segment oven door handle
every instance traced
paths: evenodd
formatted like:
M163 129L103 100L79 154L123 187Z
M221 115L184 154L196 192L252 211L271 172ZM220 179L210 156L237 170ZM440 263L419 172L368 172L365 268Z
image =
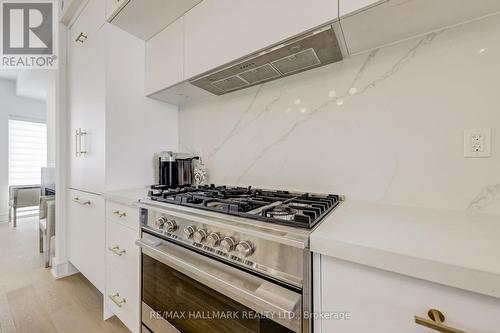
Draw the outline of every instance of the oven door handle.
M147 238L137 240L136 244L142 249L142 253L168 266L229 297L251 309L288 328L295 332L301 332L301 317L302 295L298 293L231 266L199 254L195 252L148 235Z

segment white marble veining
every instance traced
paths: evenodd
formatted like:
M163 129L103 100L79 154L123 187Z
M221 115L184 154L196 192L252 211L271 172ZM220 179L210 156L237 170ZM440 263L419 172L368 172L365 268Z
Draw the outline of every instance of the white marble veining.
M500 105L498 85L500 68L500 15L484 19L348 58L341 62L222 96L210 96L182 105L179 115L180 148L184 150L201 154L208 168L210 182L346 194L349 199L389 204L478 211L485 213L500 213L500 158L499 154L500 140ZM473 159L463 157L463 129L479 127L493 127L493 157Z

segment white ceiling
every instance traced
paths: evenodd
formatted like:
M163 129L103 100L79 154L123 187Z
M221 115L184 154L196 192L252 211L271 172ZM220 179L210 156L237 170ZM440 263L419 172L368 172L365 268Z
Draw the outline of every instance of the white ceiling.
M47 97L47 91L54 81L54 71L46 70L0 70L0 79L4 79L16 81L16 94L17 96L29 98L46 101Z
M0 69L0 79L15 80L17 79L18 71L16 70L10 70Z

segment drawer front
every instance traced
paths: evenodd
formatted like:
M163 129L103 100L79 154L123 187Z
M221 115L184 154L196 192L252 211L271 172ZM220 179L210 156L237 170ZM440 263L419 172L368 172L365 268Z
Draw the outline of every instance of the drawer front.
M112 266L108 266L106 276L106 291L104 296L107 305L116 316L133 332L140 332L140 313L139 309L140 297L140 290L139 285L140 281L138 268L135 274L125 273L119 268Z
M103 292L105 280L105 254L104 250L105 242L105 232L104 201L101 196L70 189L68 192L67 206L68 210L67 218L68 252L68 257L70 261L99 291Z
M120 270L128 276L129 275L136 274L139 270L139 255L140 251L138 246L135 245L135 241L140 237L139 232L113 222L107 221L106 226L106 262L108 267L113 267Z
M120 204L110 201L106 201L106 217L107 221L114 222L135 230L139 230L140 223L139 218L139 209L136 207L132 207Z
M345 320L322 319L315 323L320 328L319 333L333 332L354 333L360 332L411 333L429 333L437 331L415 324L415 315L429 320L427 313L431 309L439 309L445 316L444 324L468 333L498 333L500 325L500 300L490 297L397 274L327 257L321 255L321 268L316 268L315 273L320 275L320 299L315 301L315 312L328 313L343 311L350 313L350 318Z

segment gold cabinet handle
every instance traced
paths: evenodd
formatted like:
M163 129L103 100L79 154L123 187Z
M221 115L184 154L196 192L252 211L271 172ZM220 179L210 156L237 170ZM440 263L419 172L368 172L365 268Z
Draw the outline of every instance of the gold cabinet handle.
M120 249L119 245L118 245L108 248L110 251L119 256L121 256L125 254L126 254L126 250L124 249Z
M89 205L92 203L88 200L86 201L82 201L79 197L74 197L73 200L75 202L82 205Z
M430 319L423 318L415 315L415 323L439 332L448 333L466 333L465 331L459 330L448 326L444 324L445 318L444 314L440 311L436 309L430 309L428 312L428 316Z
M125 212L121 212L118 210L116 211L114 211L113 214L119 216L117 217L122 218L127 216Z
M76 37L75 42L78 42L83 43L88 37L88 35L82 32Z
M112 295L107 296L113 301L117 306L121 308L126 302L126 299L120 297L119 293L116 293Z

